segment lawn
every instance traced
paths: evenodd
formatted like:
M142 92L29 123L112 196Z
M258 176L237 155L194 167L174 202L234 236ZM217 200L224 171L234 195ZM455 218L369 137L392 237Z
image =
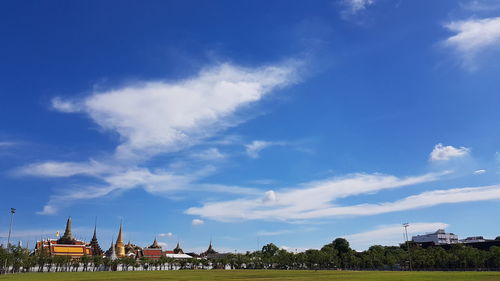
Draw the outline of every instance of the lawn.
M448 280L452 281L493 280L500 280L500 272L391 272L369 271L360 272L354 271L289 271L267 270L188 270L184 271L116 272L54 273L29 273L0 276L0 280L49 280L53 281L62 280L78 280L82 281L99 280L118 280L122 281L127 280L366 280L397 281L416 280L421 281L436 280L443 281Z

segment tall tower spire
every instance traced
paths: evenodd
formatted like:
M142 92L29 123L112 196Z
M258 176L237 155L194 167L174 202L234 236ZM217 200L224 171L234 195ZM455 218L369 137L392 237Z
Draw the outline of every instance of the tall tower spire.
M118 237L116 241L115 247L116 247L117 256L120 257L124 257L125 255L125 249L122 236L122 223L120 223L120 227Z
M67 221L65 232L63 236L63 237L72 238L73 238L72 235L72 221L71 216L70 216Z
M66 228L64 234L58 241L58 243L63 244L73 244L75 239L74 238L72 234L72 221L71 216L67 219Z
M96 216L95 220L94 231L92 240L95 240L93 239L97 240L96 233L97 218Z

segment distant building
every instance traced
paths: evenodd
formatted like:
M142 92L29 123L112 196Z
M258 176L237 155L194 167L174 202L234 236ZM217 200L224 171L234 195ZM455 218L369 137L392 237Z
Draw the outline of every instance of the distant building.
M220 253L214 250L213 245L212 247L212 242L211 240L208 249L204 252L200 254L200 257L210 259L214 259L223 258L230 254L228 253Z
M483 236L475 236L471 237L468 237L459 241L462 243L479 243L488 241L488 240L483 238Z
M49 239L36 242L35 253L39 253L44 252L52 256L71 256L72 258L76 258L87 255L93 255L92 246L88 245L84 242L80 240L75 239L72 234L72 221L71 217L69 217L66 224L66 228L64 234L61 238L57 239ZM97 243L97 237L94 242ZM95 231L93 236L95 237Z
M430 233L423 235L412 236L412 241L416 243L432 243L435 245L451 244L455 244L459 243L458 237L459 236L452 233L446 233L444 229L438 229L436 232Z

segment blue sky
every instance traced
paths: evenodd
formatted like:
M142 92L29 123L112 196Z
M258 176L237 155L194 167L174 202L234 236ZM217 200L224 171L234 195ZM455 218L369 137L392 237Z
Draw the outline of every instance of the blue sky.
M374 244L392 245L402 241L402 222L410 222L410 233L420 233L445 228L464 238L471 235L500 236L500 226L496 225L500 195L500 119L498 74L500 70L500 5L494 1L431 1L345 0L337 1L169 1L3 2L0 6L0 186L1 190L0 241L5 242L11 206L17 208L13 235L15 240L32 241L62 230L67 216L72 216L77 237L89 240L96 216L101 244L107 246L123 220L126 239L145 247L156 237L169 250L179 240L186 250L202 251L212 237L216 249L223 251L255 250L269 241L290 250L320 247L337 237L347 237L356 250Z

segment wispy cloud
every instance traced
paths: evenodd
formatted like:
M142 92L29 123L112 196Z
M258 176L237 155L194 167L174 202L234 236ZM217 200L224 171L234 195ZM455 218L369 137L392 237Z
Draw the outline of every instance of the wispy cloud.
M386 246L395 245L404 242L403 237L403 228L401 224L393 224L391 225L382 225L377 227L376 229L364 232L346 235L345 237L350 243L353 248L357 250L364 250L373 245L382 245ZM408 229L408 233L410 236L422 233L435 231L438 229L444 229L448 227L448 224L440 222L434 222L430 223L424 222L418 222L416 223L411 223Z
M0 141L0 148L4 147L8 147L17 145L17 143L16 142L6 141Z
M169 232L167 233L162 233L158 234L158 237L173 237L174 235L173 233Z
M473 19L450 22L444 25L447 29L455 33L443 42L445 46L454 49L457 54L460 58L463 65L464 66L472 70L476 69L476 57L482 52L488 49L500 49L500 17L491 17L493 18Z
M266 206L257 201L243 200L228 201L219 203L208 203L199 208L189 208L186 213L223 221L230 221L239 219L280 220L309 219L327 218L345 216L364 216L409 210L420 208L430 207L443 204L495 200L500 199L500 186L494 185L492 186L469 187L441 190L434 190L407 197L398 201L344 206L333 205L329 202L321 201L315 206L311 206L314 202L311 200L296 200L293 202L289 201L285 204L279 203L272 207ZM230 213L221 211L231 209ZM309 209L303 207L309 205ZM303 201L309 202L304 204Z
M382 209L380 204L344 207L336 206L333 202L338 199L361 194L373 193L381 190L394 188L438 180L448 172L438 174L432 173L414 177L400 178L394 176L377 174L357 174L341 178L337 178L304 184L298 187L266 192L259 197L252 199L240 199L218 202L207 202L201 207L193 207L188 209L186 213L216 220L224 221L245 220L297 220L315 218L321 218L348 215L365 215L390 211L390 208ZM400 208L398 204L392 208Z
M473 172L474 175L478 175L485 174L487 171L483 169L479 169L481 170L477 170Z
M500 9L500 4L498 1L494 0L475 0L471 1L463 2L460 5L461 8L467 10L475 12L488 12L498 10Z
M49 201L38 214L43 215L47 215L56 214L60 208L79 200L85 200L98 198L125 191L137 188L141 188L150 193L155 194L162 194L180 192L217 192L239 194L256 194L256 190L250 188L227 186L222 186L214 184L208 184L196 183L196 181L213 173L213 169L207 167L196 172L187 174L178 174L163 170L156 170L152 171L146 168L132 168L119 172L113 173L96 177L103 182L102 184L88 185L64 189L51 196Z
M457 148L452 146L445 146L440 143L439 142L434 148L429 157L430 161L447 161L454 158L464 157L470 153L470 149L465 147L461 147Z
M261 151L272 146L284 145L287 143L283 142L276 142L259 140L255 140L249 144L246 145L246 152L249 157L254 158L258 158Z
M256 232L257 236L277 236L291 233L291 231L289 230L270 231L263 231Z

